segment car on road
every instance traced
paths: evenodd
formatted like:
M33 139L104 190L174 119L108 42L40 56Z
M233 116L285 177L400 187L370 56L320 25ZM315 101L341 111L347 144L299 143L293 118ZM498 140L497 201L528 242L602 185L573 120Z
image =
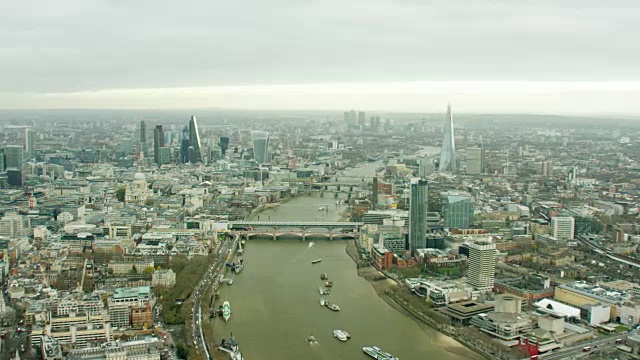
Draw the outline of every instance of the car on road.
M583 347L582 351L585 352L589 352L591 351L591 347L589 346L585 346L587 347Z

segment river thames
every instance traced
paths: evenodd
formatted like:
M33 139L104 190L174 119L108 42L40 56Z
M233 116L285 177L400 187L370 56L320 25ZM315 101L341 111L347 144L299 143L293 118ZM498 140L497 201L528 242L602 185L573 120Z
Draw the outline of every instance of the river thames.
M212 319L217 338L228 338L231 332L238 342L246 360L343 359L369 359L362 351L362 346L378 346L403 360L416 359L435 359L442 360L479 358L475 354L452 339L429 328L422 327L390 306L376 294L371 284L357 275L355 263L346 253L346 240L312 239L314 246L295 238L274 240L266 239L248 240L244 255L245 269L234 278L233 285L221 285L219 290L222 302L226 299L232 304L232 316L226 324L221 318ZM346 208L335 205L334 194L326 191L323 198L319 194L297 197L274 209L268 209L259 214L261 220L337 221ZM335 312L319 304L320 274L326 272L334 283L333 289L326 299L340 306L341 311ZM350 333L351 339L343 343L332 336L333 329L343 329ZM380 163L371 163L357 169L357 174L373 172ZM306 340L312 334L319 342L312 347ZM319 264L312 265L311 260L322 258ZM320 206L329 210L319 211Z

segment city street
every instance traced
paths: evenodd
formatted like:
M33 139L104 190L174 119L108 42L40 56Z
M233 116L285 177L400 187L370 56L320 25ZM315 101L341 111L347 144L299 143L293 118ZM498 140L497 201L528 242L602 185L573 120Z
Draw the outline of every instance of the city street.
M612 348L617 347L616 340L620 339L626 340L627 334L616 337L611 337L593 340L589 342L563 349L560 351L547 354L541 354L538 359L553 360L569 359L573 356L587 357L590 354L603 349ZM583 351L586 346L591 348L590 352Z
M231 239L228 238L224 240L224 245L218 248L215 261L211 268L205 274L199 283L195 290L194 299L192 310L192 316L193 326L192 330L193 336L193 345L198 349L204 351L207 359L212 359L207 347L202 328L202 317L201 292L206 292L209 286L216 283L225 270L225 265L233 254L233 250L239 240L239 236Z

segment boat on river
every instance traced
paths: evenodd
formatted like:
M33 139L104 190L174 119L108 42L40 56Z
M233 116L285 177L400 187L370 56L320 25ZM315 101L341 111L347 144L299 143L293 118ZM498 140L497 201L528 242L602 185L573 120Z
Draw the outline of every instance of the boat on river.
M340 307L337 304L331 303L327 301L326 303L325 301L325 306L333 311L340 311Z
M319 291L320 295L328 295L330 293L330 289L321 286L320 288L319 286Z
M332 281L328 281L326 282L325 283L325 287L331 287L333 286L333 282Z
M328 274L326 273L324 273L320 275L320 279L323 280L328 280Z
M229 301L225 301L222 306L222 315L225 321L228 321L231 315L231 307Z
M322 261L322 259L320 258L318 259L316 259L311 262L312 264L316 264Z
M308 341L310 345L316 345L318 343L316 339L313 335L311 335L307 338L307 342Z
M350 336L346 331L340 330L334 330L333 332L333 336L337 338L339 340L344 342L348 340L350 337Z
M372 346L374 347L363 347L363 352L364 352L371 357L377 360L399 360L398 358L384 351L378 347L376 346Z

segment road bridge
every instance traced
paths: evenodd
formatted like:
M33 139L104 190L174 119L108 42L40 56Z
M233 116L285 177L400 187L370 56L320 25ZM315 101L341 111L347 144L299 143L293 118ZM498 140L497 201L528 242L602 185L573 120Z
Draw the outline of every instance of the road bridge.
M326 230L319 229L305 230L293 230L295 229L277 230L272 230L234 231L234 233L248 240L255 237L270 237L274 240L276 240L280 237L291 236L299 237L304 241L311 237L323 237L329 240L340 239L354 239L357 235L357 233L353 232L344 233L344 232L333 231L332 229Z
M246 221L233 221L229 222L230 229L243 229L247 227L270 227L275 229L284 228L290 228L292 227L305 229L312 228L317 228L334 229L338 228L349 229L358 229L365 224L362 222L340 222L318 221L258 221L248 220Z

